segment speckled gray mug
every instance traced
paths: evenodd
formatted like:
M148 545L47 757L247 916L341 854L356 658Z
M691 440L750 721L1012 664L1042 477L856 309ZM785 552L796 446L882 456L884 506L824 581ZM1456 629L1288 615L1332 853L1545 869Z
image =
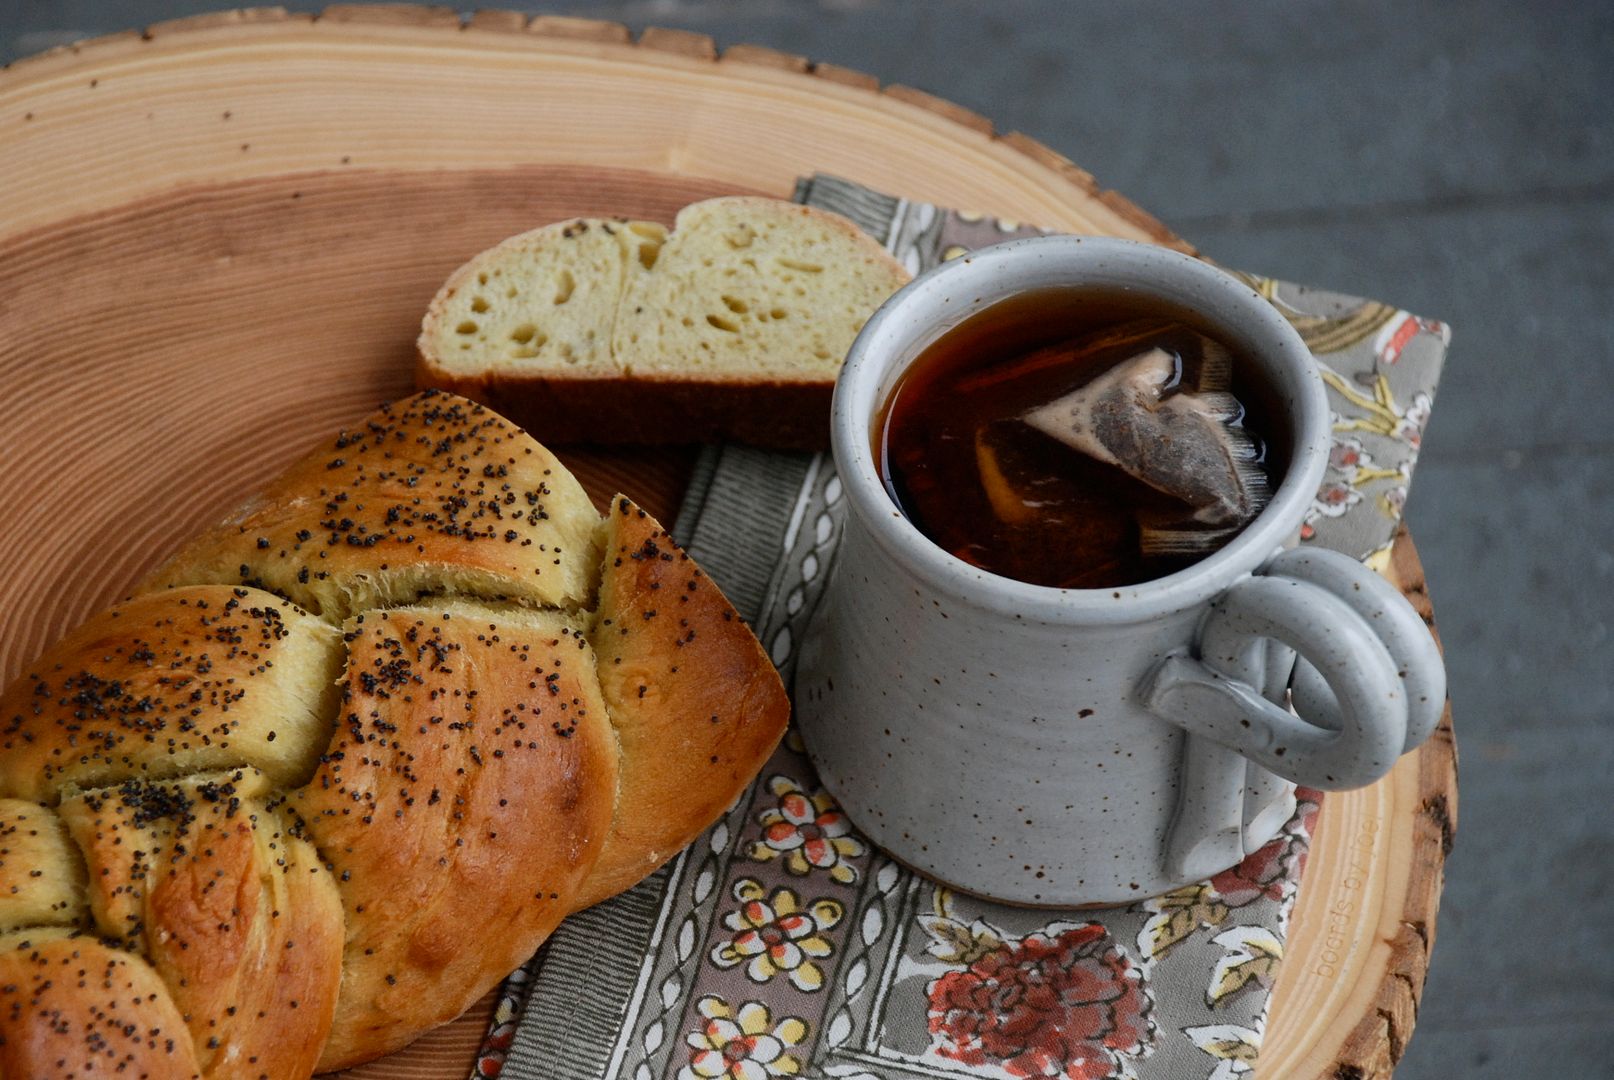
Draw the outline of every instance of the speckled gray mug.
M1052 237L1009 242L951 261L917 278L882 307L857 338L838 380L832 412L832 446L849 507L837 563L804 645L797 681L796 717L822 780L861 830L896 859L961 890L1012 903L1067 906L1120 903L1165 891L1224 870L1274 836L1293 811L1295 783L1335 789L1371 784L1432 731L1443 705L1446 678L1439 652L1418 615L1389 583L1346 556L1295 549L1302 518L1322 478L1331 435L1324 386L1306 346L1276 310L1241 281L1198 260L1155 246L1098 238ZM1015 581L974 568L933 544L892 504L876 468L870 436L878 411L903 370L928 344L970 315L1016 294L1049 288L1121 290L1177 308L1248 358L1278 400L1291 460L1269 505L1238 537L1204 560L1170 576L1117 590L1062 590Z

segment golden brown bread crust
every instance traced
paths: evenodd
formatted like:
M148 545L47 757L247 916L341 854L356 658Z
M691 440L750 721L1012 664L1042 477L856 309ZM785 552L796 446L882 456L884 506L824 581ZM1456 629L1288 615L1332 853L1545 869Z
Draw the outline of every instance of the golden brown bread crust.
M68 930L52 929L0 935L0 1078L44 1078L64 1075L79 1078L143 1077L147 1080L193 1080L201 1075L186 1028L160 977L141 958Z
M382 408L364 422L320 444L237 516L190 543L142 585L140 591L206 582L252 585L273 591L336 624L358 610L410 602L436 590L490 598L508 597L548 606L575 607L587 602L596 572L595 513L581 486L548 450L498 414L449 394L422 394Z
M177 589L167 595L139 597L94 616L52 648L0 693L0 794L54 805L64 786L99 787L132 779L162 779L191 772L253 764L285 787L304 782L327 738L341 658L339 633L284 600L259 590L201 586Z
M463 375L437 370L423 354L417 358L417 385L443 388L493 408L548 443L676 444L733 441L778 449L827 450L833 382L739 381L690 378L677 380L645 375L630 377L561 377L497 372Z
M152 589L87 621L0 693L0 874L28 877L0 906L0 950L0 1077L50 1075L65 1061L90 1074L292 1078L377 1057L454 1016L529 955L567 912L633 884L709 824L743 788L782 732L788 708L777 674L725 599L647 515L623 499L605 524L567 472L526 435L471 403L430 392L375 415L346 446L366 445L356 469L297 466L303 494L281 481L253 506L288 529L341 505L352 517L335 542L303 543L302 558L340 547L343 591L325 594L323 618L238 579L278 583L295 563L259 530L226 525L210 534L223 555L193 544ZM399 501L378 473L412 471L471 529L434 532L428 562L377 587L381 559L390 540L362 541ZM488 600L489 582L521 579L526 550L564 534L567 581L586 583L549 604L531 588ZM532 492L544 506L507 540L483 528ZM405 598L414 605L371 609L332 625L344 604ZM184 584L236 558L260 561L221 575L231 583ZM665 595L676 616L645 615ZM349 477L352 489L333 489L326 474Z
M146 956L188 1024L199 1062L208 1077L254 1078L304 1075L313 1069L334 1015L341 960L342 912L334 881L310 845L293 835L273 804L280 800L258 770L242 769L155 783L137 780L67 798L58 810L86 859L93 927L106 940Z
M74 927L82 924L87 912L83 861L59 816L48 808L26 800L0 799L0 934L17 928L49 926Z
M689 843L727 808L771 754L788 722L789 702L763 649L719 590L649 514L620 494L609 508L600 599L589 636L599 665L600 683L622 751L617 817L594 872L574 905L582 908L632 886Z
M524 960L570 909L570 899L595 862L615 805L617 752L585 641L559 613L457 604L369 613L350 620L342 721L313 781L293 794L293 803L339 878L348 918L337 1023L319 1068L340 1068L392 1051L427 1028L454 1018ZM489 928L468 948L467 932L477 926Z

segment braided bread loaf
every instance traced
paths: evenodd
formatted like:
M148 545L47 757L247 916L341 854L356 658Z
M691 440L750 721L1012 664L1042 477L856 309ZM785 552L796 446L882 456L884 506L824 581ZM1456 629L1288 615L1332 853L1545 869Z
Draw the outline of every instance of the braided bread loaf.
M379 1057L457 1015L531 953L564 916L636 883L713 821L751 779L783 731L789 704L767 656L718 590L645 512L619 495L602 520L577 482L547 450L492 411L431 390L378 413L304 459L233 519L190 544L124 602L81 625L0 694L0 1080L98 1076L290 1079Z

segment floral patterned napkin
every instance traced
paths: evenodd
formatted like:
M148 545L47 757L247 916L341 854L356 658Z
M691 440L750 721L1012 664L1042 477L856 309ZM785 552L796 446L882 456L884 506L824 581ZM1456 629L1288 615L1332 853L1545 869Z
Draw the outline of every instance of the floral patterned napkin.
M1007 907L956 894L894 864L861 838L821 786L792 730L746 795L699 840L635 889L568 919L532 961L508 980L472 1080L502 1075L530 1080L760 1080L793 1076L863 1080L946 1077L1230 1080L1253 1070L1321 796L1303 789L1284 831L1234 869L1160 897L1105 911L1050 912ZM1335 443L1327 476L1306 519L1302 540L1386 566L1449 336L1445 325L1389 306L1244 275L1295 324L1322 366L1334 412ZM787 680L838 542L842 488L828 457L717 446L702 457L674 532L749 620ZM899 199L820 175L800 182L797 200L846 214L916 272L965 250L1038 231L1003 221Z

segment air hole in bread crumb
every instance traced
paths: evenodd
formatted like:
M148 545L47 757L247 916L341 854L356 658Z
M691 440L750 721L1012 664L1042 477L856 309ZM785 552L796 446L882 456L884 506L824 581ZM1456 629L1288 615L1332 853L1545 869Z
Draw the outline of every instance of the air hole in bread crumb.
M478 284L487 285L489 278L487 272L482 272L477 275Z
M818 349L813 351L816 359L823 360L830 360L830 355L828 351L823 349Z
M691 318L686 316L681 319L682 325L686 328L693 328L693 322Z
M717 315L709 314L706 317L707 323L715 328L731 333L739 334L739 325L732 320Z
M775 307L770 310L769 315L772 319L779 320L787 318L788 313L784 308Z
M517 295L518 289L513 286L506 291L506 297L513 300Z
M738 314L744 314L749 311L749 307L743 300L724 294L721 298L726 307L732 312Z
M471 310L476 313L485 313L489 308L489 303L483 296L478 296L472 299Z
M654 268L661 249L661 243L648 243L640 245L638 252L638 258L644 269L649 270Z
M574 292L576 283L573 275L568 269L562 268L559 275L556 292L553 301L554 305L562 305L568 302Z
M477 322L470 320L462 320L456 327L456 332L463 335L475 334L479 328Z
M779 256L776 261L782 266L806 273L821 273L824 269L822 265L812 263L783 256Z
M537 333L536 325L529 323L523 323L514 328L510 334L511 340L524 345L532 342Z
M666 233L663 227L653 223L638 221L628 222L627 229L637 235L659 241L663 239Z

